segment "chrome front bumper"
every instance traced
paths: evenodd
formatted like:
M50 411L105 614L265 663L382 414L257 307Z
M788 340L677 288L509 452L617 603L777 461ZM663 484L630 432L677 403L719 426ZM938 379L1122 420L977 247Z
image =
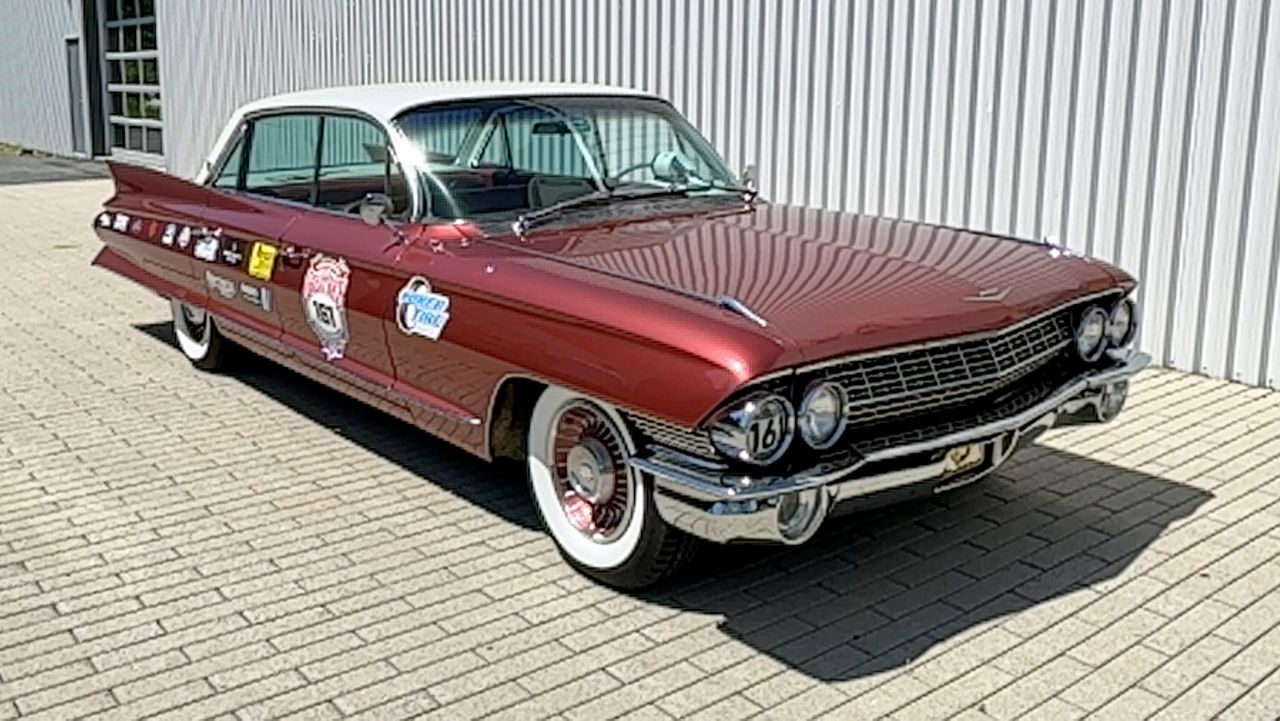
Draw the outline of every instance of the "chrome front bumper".
M634 457L630 463L636 469L653 477L655 506L666 522L695 536L714 542L757 541L797 544L809 539L838 505L897 495L938 493L972 483L1000 467L1016 449L1049 428L1066 423L1109 421L1122 410L1128 392L1128 380L1148 365L1151 359L1146 353L1132 352L1113 359L1113 365L1077 377L1026 410L987 424L924 441L888 447L810 468L790 476L749 476L728 473L719 465L666 447L650 446L648 455ZM985 457L981 465L950 475L946 451L981 443ZM927 460L901 465L912 456L927 456ZM893 470L876 472L875 465L893 465Z

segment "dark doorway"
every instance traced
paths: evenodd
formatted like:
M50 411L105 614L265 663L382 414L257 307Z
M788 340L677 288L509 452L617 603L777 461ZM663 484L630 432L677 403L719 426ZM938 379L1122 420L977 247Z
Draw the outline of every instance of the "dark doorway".
M80 38L66 38L66 58L71 119L72 145L74 151L79 154L87 154L86 144L85 113L84 98L84 85L81 71L80 48Z

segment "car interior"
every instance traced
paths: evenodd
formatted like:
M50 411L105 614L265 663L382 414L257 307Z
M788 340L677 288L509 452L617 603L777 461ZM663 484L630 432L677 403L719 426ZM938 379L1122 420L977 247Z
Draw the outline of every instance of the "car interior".
M455 167L435 169L432 174L439 183L428 183L431 188L431 206L438 215L449 215L455 204L459 215L481 215L493 213L517 213L538 209L595 191L593 182L586 178L535 173L511 168L485 168L460 169Z

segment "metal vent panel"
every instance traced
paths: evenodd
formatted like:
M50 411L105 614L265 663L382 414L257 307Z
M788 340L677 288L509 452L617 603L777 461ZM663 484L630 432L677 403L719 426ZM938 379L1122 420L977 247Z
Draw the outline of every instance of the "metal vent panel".
M709 458L717 456L714 448L704 433L688 429L663 421L631 413L627 416L639 432L653 442L689 453Z

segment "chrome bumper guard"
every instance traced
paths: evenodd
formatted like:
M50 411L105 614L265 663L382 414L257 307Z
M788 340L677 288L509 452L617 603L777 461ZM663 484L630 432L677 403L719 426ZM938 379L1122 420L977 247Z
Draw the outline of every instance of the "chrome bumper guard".
M1151 356L1136 351L1112 356L1113 366L1088 372L1067 383L1030 408L1001 420L933 439L884 448L836 462L823 464L790 476L748 476L729 474L718 464L665 447L651 446L649 455L630 460L632 467L653 477L655 506L666 522L693 535L714 542L755 541L797 544L809 539L838 505L888 491L916 488L937 493L972 483L997 469L1021 446L1051 427L1068 423L1109 421L1121 411L1127 397L1129 379L1148 365ZM921 454L965 448L978 443L985 448L983 461L973 468L953 473L947 456L923 464L874 474L866 466Z

